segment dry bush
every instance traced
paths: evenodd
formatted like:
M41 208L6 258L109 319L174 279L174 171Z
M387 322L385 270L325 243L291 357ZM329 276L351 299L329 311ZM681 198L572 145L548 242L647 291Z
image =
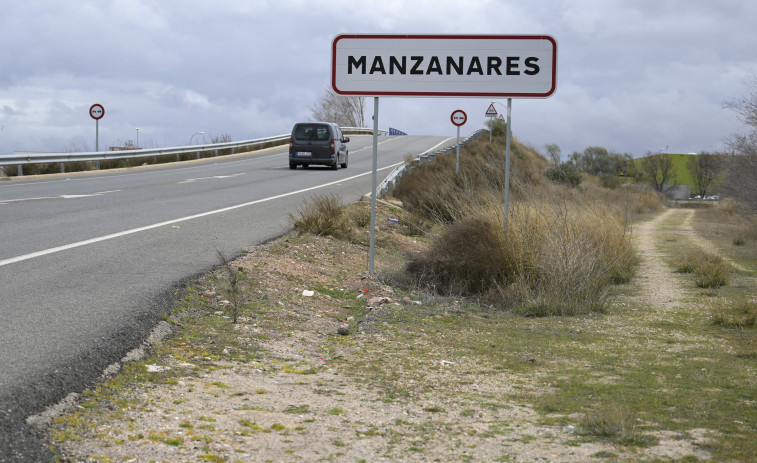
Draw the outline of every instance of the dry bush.
M343 213L343 205L338 197L332 193L328 195L317 195L306 201L303 207L298 210L296 214L290 214L290 219L297 230L302 233L309 233L322 236L333 236L340 239L345 239L351 237L351 229L348 218Z
M693 273L696 278L696 283L698 287L707 288L722 286L727 284L730 274L730 264L722 259L719 255L708 253L698 249L694 249L682 254L679 259L677 265L677 271L684 273Z
M471 295L487 298L494 304L527 315L565 315L604 310L608 284L629 281L639 261L631 246L628 216L631 210L642 209L637 203L649 200L653 209L663 205L656 195L633 188L604 189L596 178L590 178L585 188L572 188L548 181L543 174L550 163L535 151L518 143L514 144L511 171L511 197L507 234L505 238L503 197L505 165L503 146L480 140L461 151L460 172L455 172L455 157L446 156L419 167L404 176L395 192L410 210L448 225L434 240L427 251L408 258L407 271L414 282L448 295Z
M646 446L654 442L654 439L641 433L639 423L640 421L637 413L631 410L625 402L621 401L607 404L604 408L595 411L586 415L581 421L582 433L588 435L609 439L625 445Z
M706 307L714 323L725 326L744 328L757 326L757 301L753 300L748 300L745 296L736 301L730 301L720 298L707 301Z
M350 216L355 225L360 228L365 228L370 224L371 216L371 211L370 207L356 207L351 211Z
M517 203L511 208L506 239L504 232L504 215L500 199L490 195L478 210L452 224L432 244L427 253L413 257L408 263L407 270L418 282L434 287L439 293L487 296L498 306L510 308L525 315L568 315L605 309L607 284L619 278L614 275L631 275L637 259L630 245L630 235L608 210L592 206L570 203L556 196L548 200L541 198Z

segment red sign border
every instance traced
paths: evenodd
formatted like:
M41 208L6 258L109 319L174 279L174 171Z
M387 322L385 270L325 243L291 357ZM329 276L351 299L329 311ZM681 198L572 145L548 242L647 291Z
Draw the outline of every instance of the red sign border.
M557 41L549 35L426 35L400 34L340 34L335 37L332 42L331 75L331 87L337 94L349 96L401 96L456 97L525 98L545 98L551 96L556 91L557 77ZM552 59L552 85L549 91L545 93L512 93L508 92L498 93L466 92L392 92L380 91L376 92L356 91L347 91L339 90L336 85L336 58L337 42L343 39L445 39L478 40L482 39L507 40L546 40L552 43L553 48Z
M104 107L100 104L95 103L91 106L89 110L90 117L91 117L96 120L98 120L104 117L105 111ZM95 107L99 107L102 111L102 113L99 117L95 117L92 113L92 111Z
M467 115L464 110L458 109L454 110L451 114L450 119L453 125L460 127L464 125L467 121ZM459 124L454 121L454 115L459 112L461 112L464 116L465 118L463 122Z

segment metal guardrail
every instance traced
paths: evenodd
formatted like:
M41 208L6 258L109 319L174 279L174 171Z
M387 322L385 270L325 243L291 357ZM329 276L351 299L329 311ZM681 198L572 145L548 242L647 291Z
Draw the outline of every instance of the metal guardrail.
M454 153L456 150L456 144L446 148L429 153L416 156L411 163L404 163L399 165L393 169L377 188L377 197L384 198L387 193L391 193L394 187L406 170L410 170L414 167L420 165L420 163L434 160L436 156L441 155ZM489 132L485 129L480 129L461 141L460 146L463 147L472 141Z
M290 133L271 137L236 142L153 149L141 149L117 151L70 153L28 153L0 156L0 172L3 166L18 165L18 177L23 175L22 165L61 163L61 171L65 172L64 164L68 162L85 162L94 161L98 162L103 161L152 157L171 155L175 155L178 162L182 154L197 153L197 160L204 153L213 152L213 156L218 156L220 150L231 150L231 154L238 152L252 151L266 147L284 144L289 141ZM346 134L372 134L373 130L369 128L345 127L341 130ZM386 134L386 131L380 131L380 134Z

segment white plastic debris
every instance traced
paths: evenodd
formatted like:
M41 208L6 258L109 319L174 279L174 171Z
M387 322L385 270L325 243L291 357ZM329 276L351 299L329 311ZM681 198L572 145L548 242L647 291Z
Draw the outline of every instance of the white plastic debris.
M146 367L148 372L160 372L169 370L172 368L165 366L148 364Z
M306 297L310 297L314 296L314 291L310 290L304 290L302 294L302 296Z

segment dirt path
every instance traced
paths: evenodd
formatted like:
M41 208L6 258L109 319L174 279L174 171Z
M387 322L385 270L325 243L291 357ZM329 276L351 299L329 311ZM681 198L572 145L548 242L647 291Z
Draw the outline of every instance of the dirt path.
M687 214L691 211L676 209L668 209L652 220L643 223L637 227L635 236L636 240L635 244L642 261L636 278L642 286L642 292L647 303L664 310L678 304L684 290L672 275L670 269L663 260L664 254L657 249L655 235L660 232L665 222L671 220L675 215Z

